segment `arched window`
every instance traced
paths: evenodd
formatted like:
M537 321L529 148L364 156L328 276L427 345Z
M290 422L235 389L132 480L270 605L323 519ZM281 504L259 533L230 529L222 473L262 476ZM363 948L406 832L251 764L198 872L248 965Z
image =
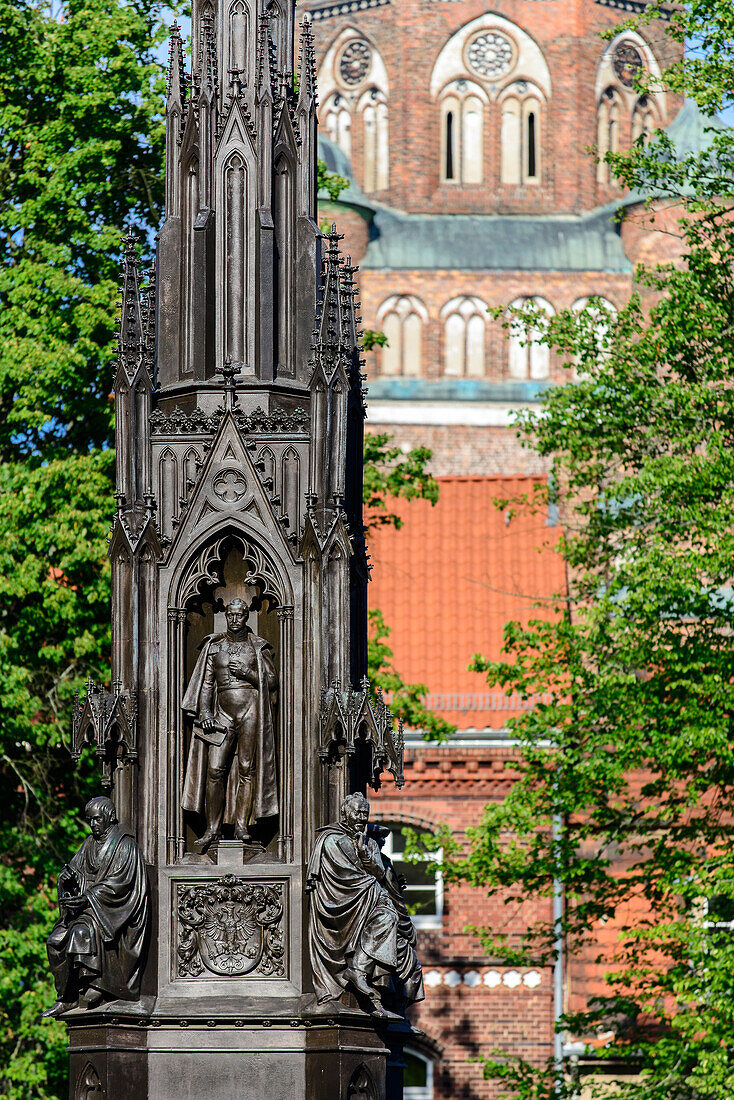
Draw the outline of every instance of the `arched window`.
M501 179L503 183L518 185L540 180L542 165L541 158L543 110L551 95L550 73L544 55L536 42L522 28L497 13L486 13L467 23L452 35L441 50L432 69L430 88L439 105L441 121L441 178L443 182L481 183L486 177L484 148L486 144L485 123L496 112L501 113Z
M615 153L626 147L627 141L640 139L646 142L656 127L665 124L666 98L659 65L651 48L637 32L625 29L613 39L605 49L599 64L595 86L597 106L597 145L599 158L610 152ZM600 159L597 166L597 180L604 185L612 182L609 167ZM650 93L640 96L640 82L649 80L656 86L655 94Z
M434 1094L434 1068L433 1061L418 1050L406 1047L403 1052L405 1062L403 1100L433 1100Z
M356 27L346 27L338 34L325 54L317 79L320 98L323 104L319 114L320 123L330 138L353 163L357 179L367 193L385 191L389 184L389 135L388 131L389 97L387 71L379 51Z
M451 83L444 91L441 101L442 133L442 177L444 181L466 184L481 183L483 178L483 142L485 93L476 85L466 80L459 80Z
M646 146L649 141L657 125L656 114L651 96L643 96L638 101L635 107L632 118L632 130L631 135L633 141L641 140Z
M440 860L442 855L441 850L434 852L423 848L421 858L416 861L413 857L406 859L406 839L403 831L409 828L420 834L421 827L394 821L380 821L392 831L386 838L382 850L384 855L390 859L397 874L404 876L407 881L405 889L405 897L414 925L418 928L440 928L443 911L443 882L436 865Z
M372 88L363 96L358 105L363 121L363 166L364 190L371 193L388 189L389 176L388 107L384 96L378 88Z
M420 300L412 296L394 296L385 301L377 312L377 319L388 340L388 344L381 349L381 373L385 375L397 375L420 376L422 367L422 329L428 317L425 307Z
M574 313L579 314L583 311L589 309L590 321L593 326L593 332L596 354L599 360L606 358L609 353L610 324L617 316L616 307L606 298L599 296L595 296L592 302L588 296L578 299L573 303L571 308ZM574 374L576 380L581 379L585 374L581 361L587 357L579 355L576 359Z
M539 182L541 171L541 130L543 97L539 89L525 81L517 81L508 87L501 102L502 112L501 139L501 179L503 183L516 185Z
M347 157L351 157L351 111L342 96L337 93L330 97L324 106L323 115L323 123L330 140L340 148Z
M597 178L599 182L610 183L610 168L603 158L608 153L618 153L620 146L620 131L621 99L615 89L610 87L605 90L598 107L597 126L597 143L598 151Z
M537 323L533 322L532 313L538 310L551 317L555 311L545 299L536 296L517 299L510 304L513 309L527 309L529 316L527 322L520 316L513 315L510 320L508 365L510 377L519 380L542 380L549 377L550 367L550 350L547 344L542 341L542 333Z
M461 297L453 299L445 305L441 311L441 317L444 322L444 375L455 376L485 377L485 346L487 305L478 298Z

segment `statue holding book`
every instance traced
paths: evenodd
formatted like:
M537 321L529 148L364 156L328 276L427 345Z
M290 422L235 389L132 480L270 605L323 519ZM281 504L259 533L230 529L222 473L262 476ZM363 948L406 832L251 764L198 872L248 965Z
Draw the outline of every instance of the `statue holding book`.
M188 761L182 800L183 809L205 815L206 830L195 845L198 852L205 852L220 835L223 824L234 825L235 837L244 841L250 840L250 826L258 820L273 817L278 813L274 721L277 698L277 677L272 646L247 628L248 603L236 597L226 604L227 632L211 635L205 640L182 703L183 709L194 717L193 736Z

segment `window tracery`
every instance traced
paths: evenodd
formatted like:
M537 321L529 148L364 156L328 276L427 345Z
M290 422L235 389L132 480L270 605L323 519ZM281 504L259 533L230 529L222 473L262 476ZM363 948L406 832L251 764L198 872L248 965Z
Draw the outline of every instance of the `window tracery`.
M610 166L603 161L606 154L619 152L631 141L641 140L646 143L656 128L664 124L666 117L666 98L662 83L659 65L650 47L637 32L626 30L618 35L605 50L599 64L596 81L597 123L597 182L604 184L612 183ZM648 90L641 96L637 82L644 77Z
M556 312L548 301L538 296L516 298L511 304L511 310L527 311L528 316L527 320L515 313L511 316L509 334L508 368L510 377L517 380L543 380L548 378L550 373L550 347L542 341L542 330L532 315L539 311L550 317Z
M389 184L389 92L386 68L379 52L356 28L346 28L337 37L327 51L318 76L318 87L323 106L320 113L320 120L331 141L338 145L350 160L354 157L360 184L367 193L385 190Z
M423 327L428 318L426 308L420 300L412 296L403 295L388 298L378 310L377 319L389 342L381 350L381 361L380 372L384 375L420 376L422 368L422 337Z
M444 183L482 183L485 175L484 152L486 126L499 114L501 145L501 182L517 185L539 181L542 168L542 126L543 112L551 91L550 72L540 48L526 32L502 16L487 14L469 22L451 37L439 54L431 78L431 91L438 101L441 121L441 178Z
M487 305L476 297L457 297L448 302L441 311L441 317L444 321L444 374L448 376L461 377L485 377L485 350Z

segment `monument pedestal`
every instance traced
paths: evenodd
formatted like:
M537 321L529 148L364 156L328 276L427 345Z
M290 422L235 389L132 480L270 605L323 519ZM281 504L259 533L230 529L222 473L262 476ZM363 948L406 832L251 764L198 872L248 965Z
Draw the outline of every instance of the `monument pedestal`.
M389 1052L384 1038L365 1014L340 1012L338 1021L305 1015L262 1017L213 1015L209 1020L157 1016L117 1017L108 1012L84 1012L68 1017L70 1063L70 1100L90 1100L99 1095L120 1100L337 1100L391 1100L385 1090L386 1062Z

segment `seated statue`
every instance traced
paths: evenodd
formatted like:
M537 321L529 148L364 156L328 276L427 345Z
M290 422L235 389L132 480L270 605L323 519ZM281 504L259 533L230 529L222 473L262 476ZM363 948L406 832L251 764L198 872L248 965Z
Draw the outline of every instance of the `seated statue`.
M362 794L352 794L342 803L340 823L327 826L319 832L309 863L306 888L311 892L309 940L311 962L318 1003L323 1004L351 988L370 1005L370 1011L377 1018L394 1018L395 1014L383 1007L382 996L391 993L398 1002L410 1004L424 997L421 968L415 950L415 932L403 898L403 888L390 862L383 857L378 842L368 835L369 804Z
M57 1000L43 1015L57 1016L75 1006L90 1007L106 999L138 1000L149 911L148 885L143 857L133 837L118 822L114 805L108 797L95 797L86 806L84 811L92 832L58 877L59 917L47 942L48 959L55 980Z

